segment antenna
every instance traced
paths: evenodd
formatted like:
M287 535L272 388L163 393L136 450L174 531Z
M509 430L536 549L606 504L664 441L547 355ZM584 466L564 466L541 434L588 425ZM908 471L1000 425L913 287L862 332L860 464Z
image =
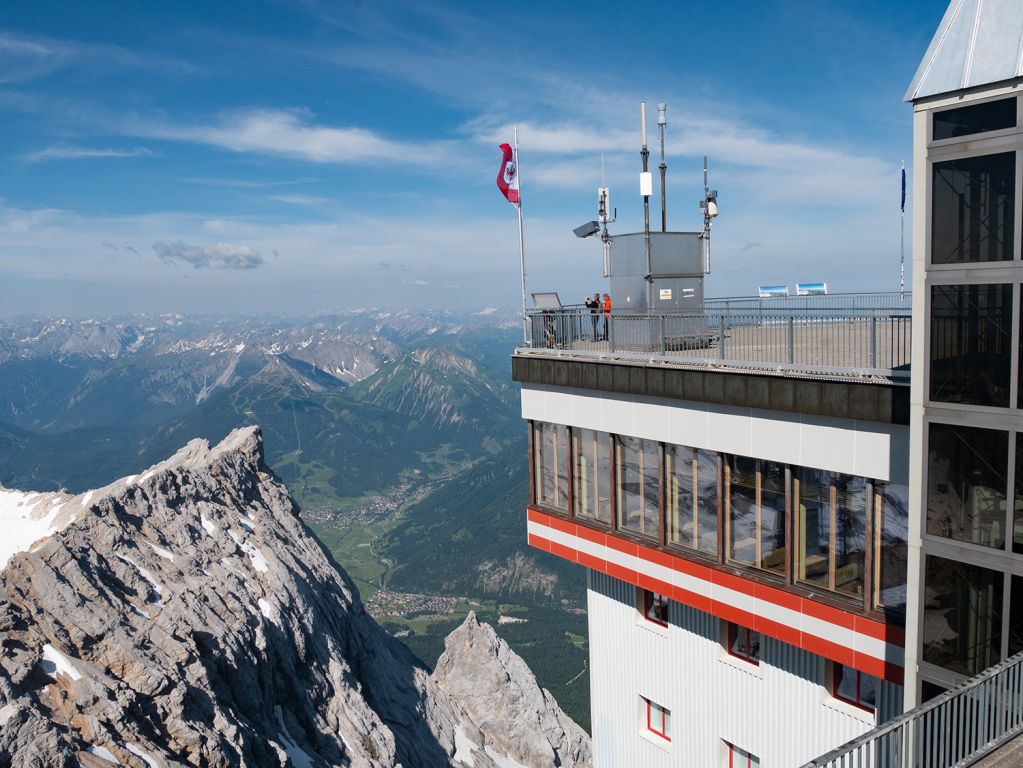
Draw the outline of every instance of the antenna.
M601 185L598 189L598 217L601 227L601 238L603 245L603 261L604 277L610 277L610 247L611 237L608 231L608 224L616 222L616 209L612 209L609 187L605 185L604 164L604 156L602 152L601 157Z
M666 175L665 148L665 135L667 123L666 112L666 103L658 103L658 123L660 147L660 164L659 164L661 187L661 216L662 232L666 232Z
M644 211L644 240L646 263L646 310L651 311L653 302L652 283L652 270L649 221L649 198L652 193L652 177L648 169L649 150L647 144L646 117L646 101L641 101L641 110L642 145L641 149L642 169L640 180L640 192L643 197Z
M711 274L710 257L710 240L712 223L718 214L717 198L718 192L709 188L708 175L708 158L704 155L704 198L699 205L704 217L704 229L700 236L704 244L705 266L705 274Z

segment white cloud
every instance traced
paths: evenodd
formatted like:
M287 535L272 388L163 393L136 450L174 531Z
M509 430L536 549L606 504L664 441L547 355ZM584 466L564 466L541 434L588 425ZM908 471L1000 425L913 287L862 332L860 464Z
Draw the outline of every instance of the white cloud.
M153 244L153 248L160 260L169 265L180 263L189 264L196 269L204 268L217 269L254 269L265 263L262 254L245 245L226 243L216 243L206 247L190 245L182 241L166 242L159 241Z
M310 113L303 110L263 109L226 113L213 123L189 125L144 120L126 124L126 132L153 138L202 144L236 152L288 157L315 163L344 164L363 164L386 160L419 167L440 165L454 160L449 143L436 141L424 143L393 140L361 127L319 125L312 122Z
M52 146L21 156L26 162L41 162L50 160L65 159L123 158L142 157L155 157L161 154L146 147L137 147L125 149L80 147L74 146Z

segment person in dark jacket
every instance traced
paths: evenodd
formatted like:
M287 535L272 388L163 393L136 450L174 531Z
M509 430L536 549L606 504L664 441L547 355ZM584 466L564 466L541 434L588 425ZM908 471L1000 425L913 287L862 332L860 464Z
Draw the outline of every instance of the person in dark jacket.
M598 334L598 327L600 303L600 295L597 291L592 297L587 297L584 302L587 309L589 309L591 314L592 332L592 340L596 342Z

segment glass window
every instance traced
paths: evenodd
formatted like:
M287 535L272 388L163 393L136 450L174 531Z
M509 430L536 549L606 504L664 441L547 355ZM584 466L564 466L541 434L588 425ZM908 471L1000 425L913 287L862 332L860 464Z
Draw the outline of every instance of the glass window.
M929 425L928 458L927 532L933 535L999 548L1003 547L1006 509L1008 454L1008 434L1004 431L933 423Z
M536 423L534 434L534 467L536 504L568 512L569 429L564 426L544 423Z
M1013 152L1009 152L933 163L931 263L938 264L1009 261L1013 259L1015 157Z
M825 589L856 596L863 596L866 536L867 484L865 479L821 470L801 469L798 476L798 517L799 533L797 579Z
M1011 342L1012 284L981 284L977 285L937 285L932 287L931 310L930 398L935 401L1008 407L1011 363Z
M741 457L729 456L725 464L727 543L728 558L735 562L784 574L786 553L785 514L786 503L784 466L776 463Z
M727 746L725 768L759 768L760 762L758 757L747 751L726 742Z
M1011 578L1010 593L1010 611L1008 633L1008 655L1011 656L1023 651L1023 578L1014 574Z
M585 429L572 429L574 455L574 514L579 517L588 518L609 524L611 519L611 438L608 433Z
M925 567L925 597L923 631L923 657L926 661L965 675L976 675L1000 660L1002 621L1003 574L986 568L928 555Z
M618 437L617 442L617 461L616 465L618 492L617 496L619 529L647 536L660 538L659 515L660 446L657 442L628 437Z
M1016 433L1016 460L1014 507L1012 539L1012 549L1014 553L1023 554L1023 433Z
M670 734L671 716L670 710L644 698L643 700L646 717L646 730L668 741L671 740Z
M875 520L874 539L875 543L874 558L874 605L904 612L906 603L908 520L908 486L901 484L876 482L874 496Z
M668 542L700 551L713 556L717 556L717 539L719 492L719 459L716 453L669 444L666 448L667 470L667 492Z
M653 592L648 590L643 590L643 613L645 618L653 622L667 627L668 621L668 611L669 599L665 596Z
M756 665L760 664L760 633L733 623L728 623L728 653Z
M877 678L834 662L832 668L832 695L839 699L871 711L875 710L878 685Z
M932 137L935 141L1014 127L1016 123L1016 98L1005 99L940 111L933 114L933 126Z

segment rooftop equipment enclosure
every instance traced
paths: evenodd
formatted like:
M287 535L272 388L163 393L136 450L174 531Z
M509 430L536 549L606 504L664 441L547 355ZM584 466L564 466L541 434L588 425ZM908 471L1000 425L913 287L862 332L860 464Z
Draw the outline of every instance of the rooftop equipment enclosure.
M644 232L616 235L610 237L610 290L614 311L659 312L702 312L704 305L704 270L701 232L663 232L651 231L649 235L652 287L652 307L647 306L646 256Z

